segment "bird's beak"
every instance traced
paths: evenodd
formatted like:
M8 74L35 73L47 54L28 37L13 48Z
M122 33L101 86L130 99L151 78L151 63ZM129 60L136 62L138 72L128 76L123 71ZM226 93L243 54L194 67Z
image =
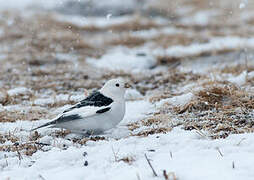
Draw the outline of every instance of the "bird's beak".
M124 88L130 88L132 86L128 83L125 83L124 86Z

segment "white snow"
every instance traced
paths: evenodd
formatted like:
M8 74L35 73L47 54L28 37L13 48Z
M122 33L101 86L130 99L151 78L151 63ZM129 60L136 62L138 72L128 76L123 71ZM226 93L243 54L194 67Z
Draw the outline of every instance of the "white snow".
M254 71L252 71L248 73L248 78L251 78L249 79L254 78Z
M29 88L23 87L19 87L17 88L11 89L7 91L7 92L9 96L22 95L26 95L31 93L31 90L27 89Z
M248 0L242 0L242 1L239 5L239 9L244 9L248 3Z
M45 105L53 104L59 102L64 102L69 100L78 101L85 97L80 95L71 96L67 94L58 94L60 95L56 95L54 98L50 97L41 98L35 99L33 103L34 103L34 105L44 106Z
M32 6L36 6L42 8L51 8L62 5L63 3L67 1L67 0L33 0L7 0L9 1L4 0L0 0L0 10L13 9L17 9L21 10L26 9Z
M40 176L47 180L60 179L82 179L97 180L104 179L117 180L122 179L137 180L137 174L142 179L150 180L155 179L163 179L162 170L175 173L177 179L190 180L204 179L208 180L221 179L240 180L238 179L252 180L254 174L252 170L252 166L254 159L252 152L254 140L254 134L231 135L227 139L213 140L202 139L195 131L184 131L177 128L167 134L158 134L149 136L145 138L137 137L130 137L118 140L110 139L108 141L88 142L87 145L80 148L73 146L65 150L58 147L53 148L47 152L38 151L30 158L24 157L20 162L16 156L11 155L7 159L1 158L0 165L5 166L7 160L8 166L4 171L0 171L0 176L4 179L10 178L14 180L33 179L40 179ZM159 177L155 178L148 164L145 159L144 155L146 153ZM129 157L134 158L133 164L124 163L119 159ZM88 166L83 166L86 159L88 162ZM88 152L86 157L82 156L83 152ZM219 155L218 148L222 152L223 156Z
M156 55L164 55L176 57L185 57L199 55L206 52L211 52L221 50L231 50L247 48L253 48L254 46L254 38L250 38L230 37L217 37L219 38L214 38L209 41L211 42L199 44L194 44L187 46L181 46L183 45L175 46L171 47L165 50L163 49L156 49L152 52Z
M108 19L104 17L89 17L89 18L77 16L71 15L55 15L54 17L57 21L64 22L68 22L77 26L84 27L89 27L91 26L100 28L104 28L117 24L123 24L129 22L130 20L131 22L133 17L130 16L116 17Z
M157 107L160 107L166 103L171 104L175 106L182 106L186 104L192 99L194 95L190 92L179 96L175 96L171 98L163 99L156 104Z
M110 51L97 60L92 58L88 59L87 60L88 63L96 67L105 69L114 70L130 71L135 70L143 70L151 68L155 66L156 64L156 59L152 56L148 54L147 54L143 56L138 56L137 53L124 48L117 48L115 49Z
M219 12L213 9L214 10L202 10L195 13L194 14L194 15L187 16L181 19L181 22L184 24L189 25L194 24L203 26L207 25L212 18L216 17L216 14L217 16Z
M133 122L135 122L142 119L146 117L151 113L155 111L155 107L151 103L146 100L139 100L137 101L127 101L126 104L126 112L125 116L123 120L120 124L127 124Z
M34 104L37 105L41 105L42 106L52 104L54 104L55 100L54 102L54 99L50 98L42 98L34 100Z
M235 77L230 77L228 80L228 81L237 85L240 86L245 84L247 79L247 75L248 75L247 71L243 71L241 74Z
M142 99L143 97L141 93L135 89L129 89L126 91L125 98L127 100L133 100Z

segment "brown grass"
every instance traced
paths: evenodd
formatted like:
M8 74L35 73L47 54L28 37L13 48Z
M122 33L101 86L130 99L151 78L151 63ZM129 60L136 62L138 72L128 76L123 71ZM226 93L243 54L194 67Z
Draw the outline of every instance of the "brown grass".
M151 39L150 41L157 45L158 46L165 48L169 48L169 47L178 45L187 46L194 43L207 43L208 41L208 39L204 39L203 37L200 37L196 35L188 36L190 35L180 34L172 34L174 35L166 34L161 34L161 35Z
M21 143L19 138L14 135L16 134L12 133L8 133L3 135L0 135L0 143L2 144L6 142L6 141L10 141L14 144L10 145L0 145L0 151L9 152L17 152L18 157L19 156L24 155L30 156L39 150L42 150L42 147L45 146L35 141L41 137L36 130L35 133L31 133L29 137L29 141L24 143Z
M140 136L145 137L149 135L161 133L166 133L172 130L172 126L170 122L170 118L168 115L164 115L158 114L160 115L155 115L146 119L144 119L140 121L134 123L128 124L128 129L133 132L130 134L133 136ZM139 128L143 128L142 129L145 127L147 128L145 130L139 131Z
M105 137L101 136L91 136L91 137L79 139L75 139L71 140L75 143L79 143L78 144L84 145L89 141L100 141L107 140Z
M221 87L217 86L213 86L197 92L195 97L192 101L185 105L182 109L177 112L179 113L183 113L187 111L187 112L206 111L215 109L218 110L231 110L235 108L240 107L242 111L250 109L254 109L254 97L246 92L234 86L227 86Z
M252 66L248 66L248 64L244 65L240 64L239 65L233 66L227 66L222 69L221 68L221 73L223 73L237 75L241 74L244 70L245 71L249 72L254 71L254 66L250 65Z
M132 31L145 30L153 28L158 28L163 26L154 22L153 20L139 17L139 16L136 17L131 20L131 21L120 24L115 24L111 26L107 27L107 30L118 31Z
M117 159L117 163L118 162L122 161L130 165L135 161L134 157L130 156L127 156L119 159Z
M193 130L197 127L202 130L206 130L210 133L210 137L215 138L224 138L231 134L236 134L250 132L254 131L253 115L254 103L254 99L253 95L249 92L237 87L231 85L223 86L217 84L206 88L195 93L195 97L188 103L182 107L174 107L173 110L177 113L178 118L182 120L184 129L189 130Z
M53 116L51 115L47 115L48 110L35 110L31 109L26 112L18 111L11 112L6 110L1 112L0 113L0 122L15 122L19 120L24 120L33 121L40 120L42 118L49 118Z
M135 37L128 35L123 35L116 39L114 39L106 43L108 45L115 46L117 46L122 45L120 46L134 47L142 45L147 41L144 39L139 37Z

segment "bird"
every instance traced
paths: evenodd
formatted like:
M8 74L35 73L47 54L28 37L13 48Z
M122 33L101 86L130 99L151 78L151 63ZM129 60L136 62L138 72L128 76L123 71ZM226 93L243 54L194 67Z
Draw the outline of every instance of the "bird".
M99 90L93 92L87 97L76 104L65 110L59 115L51 121L38 127L31 130L32 131L36 130L43 127L60 128L69 130L73 133L87 135L97 135L102 133L107 130L114 128L124 117L126 109L125 100L124 98L126 90L130 85L121 78L113 79L106 82L103 87Z

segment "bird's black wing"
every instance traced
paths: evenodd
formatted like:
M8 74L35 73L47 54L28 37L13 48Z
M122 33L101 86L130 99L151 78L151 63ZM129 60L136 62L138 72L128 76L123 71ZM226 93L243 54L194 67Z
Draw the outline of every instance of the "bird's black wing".
M32 131L37 130L37 129L51 125L54 125L58 123L62 123L75 120L82 119L82 117L77 114L73 114L73 115L64 116L64 115L61 116L55 120L42 125L31 130Z
M98 91L96 91L94 92L86 98L81 101L75 105L68 109L63 112L64 113L68 112L74 109L79 108L86 106L94 106L99 107L111 105L110 104L114 101L110 98L105 96L101 93Z

